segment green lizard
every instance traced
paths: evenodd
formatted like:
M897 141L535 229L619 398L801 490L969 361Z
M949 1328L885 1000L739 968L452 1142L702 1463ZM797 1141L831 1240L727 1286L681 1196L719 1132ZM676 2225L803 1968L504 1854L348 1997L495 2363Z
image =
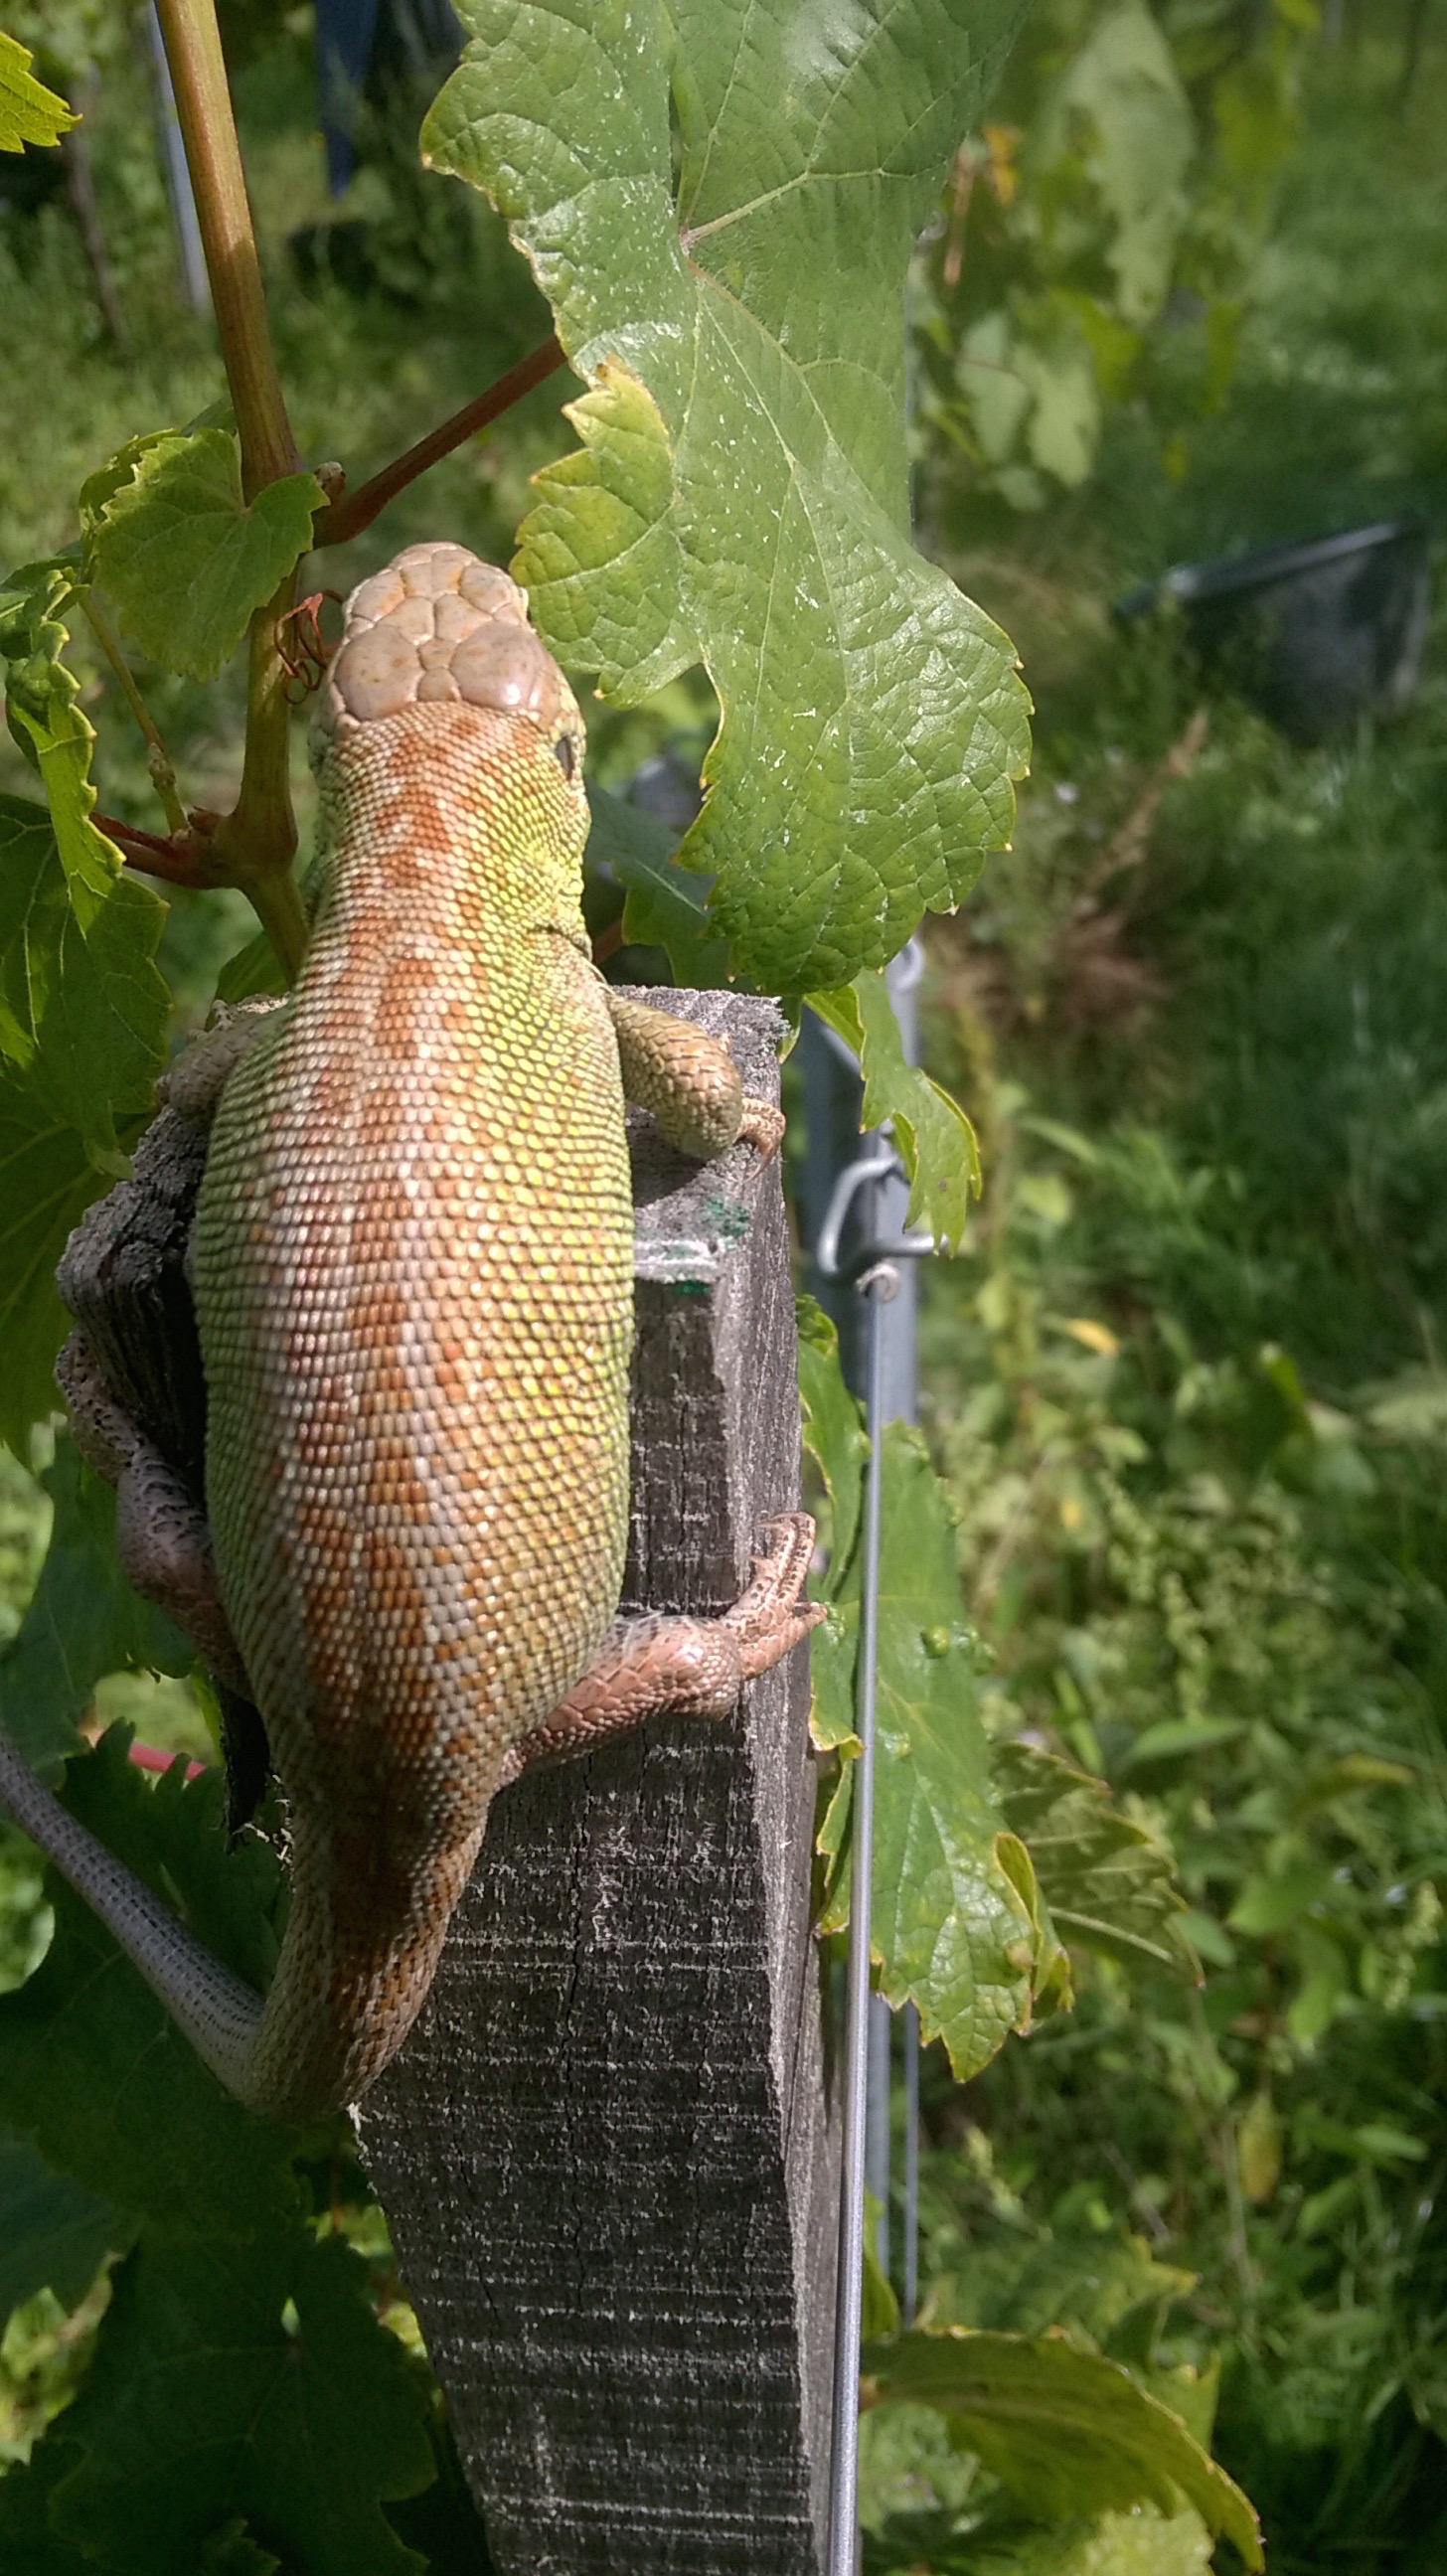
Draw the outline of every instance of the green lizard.
M689 1024L612 995L592 966L579 898L587 818L579 711L511 580L454 545L415 546L353 593L319 717L319 770L330 855L303 973L285 1005L236 1017L180 1061L168 1084L171 1107L213 1125L190 1257L207 1389L206 1513L117 1404L78 1337L61 1367L78 1441L119 1487L122 1561L260 1710L287 1809L293 1893L282 1952L265 2002L225 1968L0 1745L0 1796L108 1924L220 2079L253 2108L297 2119L353 2101L400 2046L425 1995L497 1789L533 1760L578 1750L663 1705L722 1714L823 1615L800 1598L814 1533L803 1514L778 1521L744 1599L721 1619L616 1621L626 1533L633 1234L623 1097L651 1107L671 1142L704 1157L743 1137L774 1151L780 1113L746 1098L726 1049Z

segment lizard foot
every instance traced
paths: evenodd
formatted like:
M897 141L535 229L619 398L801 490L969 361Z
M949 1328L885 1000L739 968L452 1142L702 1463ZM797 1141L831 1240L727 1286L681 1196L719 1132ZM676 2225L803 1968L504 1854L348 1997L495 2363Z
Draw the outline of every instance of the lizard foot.
M786 1130L786 1119L783 1110L766 1101L746 1094L742 1106L742 1116L738 1132L739 1139L753 1144L765 1161L771 1160L778 1152Z
M729 1611L715 1620L657 1614L617 1621L597 1660L552 1715L511 1749L498 1784L504 1786L537 1763L584 1756L609 1737L631 1731L646 1717L661 1710L720 1717L730 1714L745 1684L778 1664L825 1616L824 1608L801 1598L814 1547L814 1523L807 1514L787 1514L765 1525L766 1551L756 1559L750 1587Z
M801 1512L781 1515L764 1525L765 1551L753 1560L752 1581L745 1592L718 1624L733 1631L739 1641L743 1674L747 1680L768 1670L825 1616L824 1606L800 1599L812 1559L816 1533L812 1516Z

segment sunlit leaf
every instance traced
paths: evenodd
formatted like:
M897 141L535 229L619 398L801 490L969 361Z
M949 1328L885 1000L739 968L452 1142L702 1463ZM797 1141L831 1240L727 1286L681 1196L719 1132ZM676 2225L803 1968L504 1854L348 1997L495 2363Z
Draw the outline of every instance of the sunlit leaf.
M834 1323L813 1298L799 1299L800 1373L807 1445L824 1481L831 1508L829 1542L834 1573L840 1577L850 1561L858 1528L863 1470L870 1451L860 1406L845 1384L839 1362L838 1337Z
M1112 2513L1066 2526L1018 2528L1008 2540L985 2539L960 2566L971 2576L1208 2576L1212 2547L1210 2533L1194 2510L1164 2518L1148 2507L1138 2507L1129 2513Z
M1012 2029L1029 2025L1037 1944L1029 1906L1007 1868L985 1744L973 1700L971 1641L960 1620L952 1541L933 1470L915 1441L897 1424L886 1439L881 1578L872 1946L884 1994L893 2005L916 2002L925 2039L941 2035L961 2081L988 2061ZM858 1557L815 1644L821 1665L831 1664L838 1703L825 1739L841 1742L844 1713L853 1709L852 1672L858 1637ZM842 1872L835 1869L832 1922L846 1918ZM834 1817L834 1835L845 1862L844 1818ZM816 1676L816 1691L826 1712L830 1685Z
M865 2351L866 2394L872 2402L928 2403L946 2414L961 2444L974 2451L1034 2514L1067 2518L1086 2512L1150 2505L1168 2517L1189 2502L1212 2532L1227 2535L1252 2571L1265 2565L1257 2522L1249 2501L1189 2433L1179 2417L1139 2388L1122 2367L1053 2334L1035 2338L955 2329L936 2334L916 2330Z
M116 1122L145 1110L160 1066L169 996L154 959L166 913L161 900L123 867L120 852L91 820L96 800L89 772L95 732L78 704L79 685L63 660L76 593L73 566L56 560L11 575L0 595L0 655L6 663L7 709L12 728L35 760L44 784L54 840L47 843L40 809L10 797L0 801L0 855L5 891L0 900L1 1047L39 1106L76 1129L96 1167L113 1175L125 1168Z
M24 800L0 795L0 1052L20 1076L26 1095L87 1141L100 1168L111 1173L122 1166L115 1121L138 1115L147 1105L161 1057L166 991L152 960L165 919L164 905L136 877L120 873L119 858L103 835L95 834L99 855L87 851L68 874L47 811Z
M1059 1937L1139 1966L1150 1965L1192 1984L1201 1982L1200 1966L1182 1926L1186 1904L1177 1887L1171 1855L1146 1828L1120 1811L1102 1782L1031 1746L1013 1741L994 1748L994 1769L1004 1814L1029 1849L1043 1900Z
M214 426L189 435L176 431L136 442L123 455L130 470L90 483L96 574L116 603L126 630L145 654L163 668L201 680L211 679L240 643L252 612L270 598L310 543L312 517L326 497L314 476L301 472L267 486L248 504L243 497L238 440L228 431Z
M588 394L570 409L582 446L542 475L515 564L552 648L625 704L703 661L724 709L705 773L709 797L682 855L715 881L711 908L738 970L766 990L830 988L896 953L925 909L952 906L1011 828L1012 782L1026 760L1026 705L1007 640L908 541L903 287L913 245L1016 22L1014 0L911 0L822 18L802 0L681 0L668 14L609 0L582 13L567 0L463 0L471 44L423 129L427 157L489 193L527 251Z
M52 147L80 121L63 100L33 77L31 51L7 34L0 32L0 150L19 153L26 145Z
M911 1183L909 1223L934 1234L942 1248L958 1249L963 1239L970 1200L980 1194L981 1172L975 1132L962 1109L928 1074L905 1060L898 1023L883 973L861 973L849 987L808 994L809 1005L858 1054L865 1086L860 1125L867 1130L892 1123L895 1141Z
M1054 2325L1076 2325L1097 2342L1104 2342L1142 2308L1158 2308L1191 2292L1196 2274L1159 2262L1141 2239L1118 2232L1053 2236L1003 2235L999 2241L970 2246L968 2260L957 2270L939 2275L932 2284L921 2322L932 2330L953 2326L1039 2334Z

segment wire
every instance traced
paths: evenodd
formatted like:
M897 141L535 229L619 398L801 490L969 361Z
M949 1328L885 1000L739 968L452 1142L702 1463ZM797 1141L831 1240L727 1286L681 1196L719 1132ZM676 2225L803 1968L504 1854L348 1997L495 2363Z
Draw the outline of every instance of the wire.
M867 1423L871 1447L865 1489L860 1632L856 1684L856 1729L862 1749L854 1764L851 1822L851 1886L829 2511L828 2576L856 2576L858 2541L859 2352L861 2339L874 1802L874 1770L880 1557L884 1360L884 1308L899 1289L899 1274L888 1262L878 1262L856 1284L869 1305Z

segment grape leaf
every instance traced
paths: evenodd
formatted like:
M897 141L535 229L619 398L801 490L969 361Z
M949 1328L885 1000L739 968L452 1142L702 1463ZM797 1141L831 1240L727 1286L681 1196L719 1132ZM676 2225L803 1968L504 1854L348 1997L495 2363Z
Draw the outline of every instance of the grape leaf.
M144 653L161 667L202 681L212 679L241 641L253 611L267 601L310 544L312 517L326 498L314 475L298 473L268 486L248 505L243 498L238 439L224 428L208 427L191 434L171 432L134 442L107 472L87 486L97 576L114 599L127 630Z
M265 931L255 935L223 965L217 978L216 998L222 1002L231 1003L261 995L283 996L288 987L288 980Z
M1043 1902L1059 1938L1111 1955L1127 1966L1150 1966L1194 1985L1201 1982L1201 1967L1181 1926L1186 1901L1177 1888L1170 1854L1147 1829L1119 1811L1104 1784L1055 1757L1018 1742L996 1745L993 1766L1006 1819L1030 1852Z
M234 2517L209 2537L202 2549L198 2565L198 2576L276 2576L282 2564L270 2551L262 2548L248 2537L243 2519Z
M245 2240L186 2239L150 2226L117 2277L115 2294L86 2384L64 2420L66 2437L82 2454L54 2492L50 2515L57 2534L98 2555L114 2576L194 2576L206 2539L238 2518L276 2542L285 2563L317 2576L425 2576L425 2562L399 2540L381 2509L384 2500L419 2491L436 2473L424 2418L425 2383L372 2310L366 2265L340 2238L316 2242L300 2221Z
M33 2143L48 2165L136 2218L214 2239L261 2237L296 2208L297 2189L291 2168L300 2133L249 2114L223 2090L85 1903L51 1872L56 1932L45 1957L23 1986L0 1998L0 2124ZM251 1832L228 1852L221 1816L223 1787L217 1770L186 1783L179 1763L152 1784L128 1759L129 1730L118 1726L68 1768L63 1800L105 1844L171 1903L180 1897L193 1928L241 1974L257 1981L274 1944L272 1913L279 1899L279 1866L269 1846Z
M591 389L569 411L583 445L541 476L514 567L558 656L626 705L702 660L724 713L705 771L708 801L683 846L683 863L715 878L710 907L738 972L768 991L834 987L896 953L924 910L951 907L973 882L984 849L1005 843L1027 748L1027 703L1006 637L908 544L903 284L914 241L1017 24L1017 0L874 0L822 14L815 0L680 0L667 14L619 0L462 0L472 41L424 126L425 156L487 192L509 221L553 307L562 344Z
M1171 2517L1188 2501L1213 2533L1226 2533L1250 2570L1264 2567L1258 2522L1247 2497L1191 2436L1178 2415L1140 2389L1119 2364L1081 2350L1059 2333L1034 2337L954 2328L941 2333L913 2330L892 2343L868 2346L863 2357L868 2400L932 2405L947 2415L959 2443L972 2451L1037 2515L1067 2519L1087 2512L1149 2504Z
M36 2447L29 2462L10 2467L0 2479L0 2567L22 2576L97 2576L96 2562L53 2533L49 2521L50 2497L76 2458L58 2428Z
M311 2576L419 2576L423 2562L396 2537L381 2507L424 2488L436 2473L425 2379L376 2317L366 2264L339 2239L316 2243L294 2172L295 2158L336 2153L339 2128L300 2131L252 2116L222 2090L82 1901L54 1879L55 1939L26 1985L0 2000L0 2118L35 2145L53 2171L111 2199L136 2246L120 2271L86 2384L65 2418L62 2473L49 2480L56 2569L69 2567L63 2543L121 2576L192 2576L197 2566L261 2567L264 2539ZM68 1769L65 1802L241 1974L261 1985L274 1957L281 1874L274 1851L254 1832L227 1848L218 1770L187 1783L180 1763L152 1784L127 1761L128 1731L118 1727ZM28 2489L15 2513L37 2521L36 2493ZM0 2535L7 2533L5 2481L0 2483Z
M678 836L652 815L593 785L588 790L592 821L586 856L589 865L606 865L627 890L621 929L626 943L664 948L677 986L698 989L721 986L728 977L728 945L719 935L708 911L709 881L680 866L674 858Z
M895 1142L911 1184L908 1223L934 1234L940 1248L958 1249L964 1236L970 1198L980 1196L981 1171L976 1134L962 1109L930 1076L904 1058L899 1026L884 975L863 972L847 987L807 994L809 1006L858 1054L865 1087L860 1126L868 1130L892 1123Z
M33 2147L19 2139L0 2137L0 2324L18 2307L48 2287L67 2311L79 2304L106 2255L126 2249L134 2234L134 2226L106 2203L64 2176L52 2172Z
M75 567L58 559L14 573L0 594L0 653L7 665L7 710L13 729L36 761L45 789L54 843L46 849L38 808L8 797L0 808L0 866L9 880L0 909L4 999L0 1049L23 1073L39 1104L76 1129L95 1167L113 1177L126 1169L115 1121L145 1111L162 1061L169 995L154 960L167 909L154 893L125 871L119 852L91 821L96 796L89 776L94 730L78 705L78 683L61 658L69 638L65 618L76 596Z
M842 1574L849 1562L858 1529L863 1471L870 1449L860 1407L845 1384L839 1362L837 1328L813 1298L801 1297L797 1303L800 1350L800 1381L808 1447L824 1481L832 1512L828 1540L832 1570Z
M882 1990L893 2005L916 2001L925 2040L942 2033L958 2080L964 2081L993 2055L1011 2030L1029 2027L1035 1942L1028 1910L1000 1847L1002 1822L991 1787L987 1745L973 1701L973 1639L963 1624L953 1535L942 1490L918 1435L900 1422L885 1428L878 1688L873 1940ZM844 1615L857 1636L858 1557L846 1580Z
M32 76L32 52L6 33L0 32L0 150L19 153L27 144L45 147L55 146L63 135L81 121L65 102Z
M1083 2233L1033 2237L1010 2228L994 2242L972 2243L960 2271L935 2275L921 2322L931 2330L957 2325L976 2329L1010 2328L1036 2335L1052 2326L1071 2325L1101 2344L1144 2306L1159 2310L1194 2289L1198 2275L1157 2261L1141 2238L1120 2234Z
M55 1506L51 1542L34 1596L16 1637L0 1653L0 1725L36 1770L53 1772L65 1755L81 1750L79 1722L89 1708L97 1682L117 1670L149 1670L184 1676L196 1661L195 1646L154 1606L138 1596L122 1574L115 1551L115 1497L111 1488L82 1461L73 1443L63 1436L57 1443L54 1463L43 1479Z
M960 2081L988 2062L1010 2030L1029 2026L1038 1942L1027 1893L1022 1895L990 1784L987 1750L973 1695L973 1640L964 1628L953 1540L944 1494L917 1435L898 1422L886 1428L883 1471L872 1940L882 1991L893 2005L916 2002L926 2039L942 2034ZM828 1863L824 1929L838 1929L846 1921L861 1566L857 1547L830 1561L828 1619L813 1637L814 1739L846 1757L819 1841ZM810 1315L804 1395L806 1443L830 1479L837 1522L857 1523L861 1460L846 1408L858 1412L839 1381L827 1318Z
M80 1135L99 1169L111 1175L125 1167L114 1122L145 1109L161 1058L166 1006L165 985L152 963L166 909L150 890L84 844L78 867L67 872L46 810L25 800L0 795L0 1053L17 1069L34 1101ZM94 833L102 855L113 845Z
M1210 2534L1194 2510L1164 2518L1148 2507L1137 2507L1127 2514L1107 2514L1088 2521L1052 2526L1017 2526L1013 2534L995 2541L987 2537L969 2553L968 2576L1209 2576L1212 2545Z
M105 1183L76 1130L58 1121L17 1079L0 1069L0 1327L6 1362L0 1374L0 1435L23 1457L29 1428L57 1408L60 1401L53 1374L55 1358L72 1325L54 1284L55 1267L70 1232ZM138 1118L117 1129L121 1146L133 1144L143 1123Z

